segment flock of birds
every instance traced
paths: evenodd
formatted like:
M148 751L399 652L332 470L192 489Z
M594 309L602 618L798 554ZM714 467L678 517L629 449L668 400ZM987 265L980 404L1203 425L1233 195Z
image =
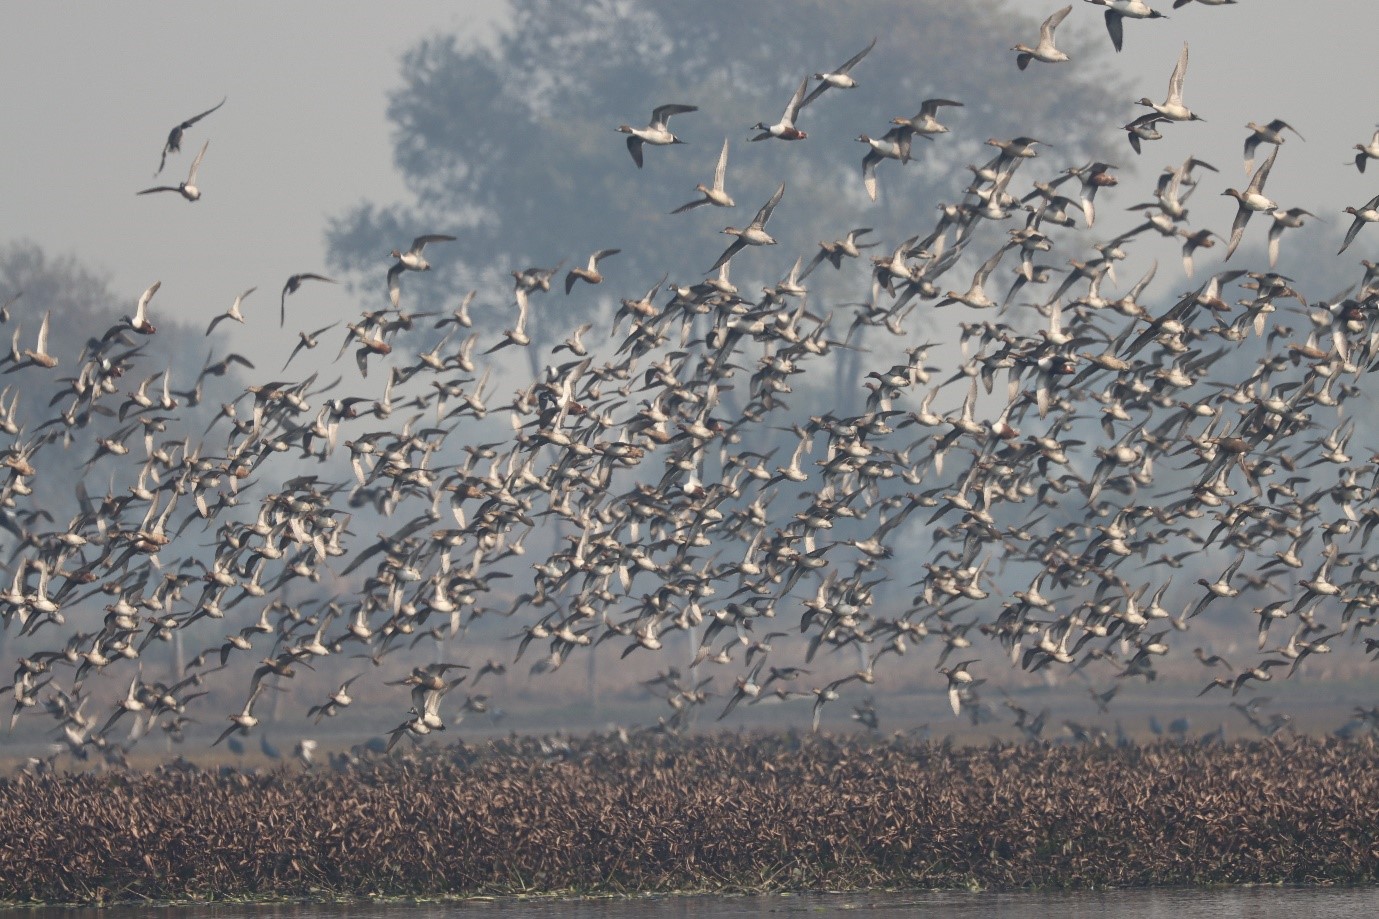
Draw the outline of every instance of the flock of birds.
M1159 177L1141 224L1074 257L1097 216L1097 193L1119 183L1110 163L1066 164L1035 179L1038 139L987 140L997 151L931 225L884 243L859 226L798 256L785 278L753 295L729 279L747 250L776 245L766 226L789 195L784 180L700 279L622 299L609 329L569 329L538 378L500 393L497 351L530 349L559 268L513 271L512 328L490 335L472 321L472 291L447 315L420 315L403 307L403 283L455 236L427 232L391 253L387 305L342 325L362 378L381 364L385 390L371 399L282 374L341 323L303 333L280 377L249 385L199 432L201 379L255 366L237 353L208 364L193 390L177 391L162 369L129 386L155 328L155 282L128 316L73 355L50 353L46 314L32 349L17 328L6 364L44 374L57 415L28 419L2 396L4 520L14 547L0 606L5 629L46 646L21 655L9 686L13 717L50 718L61 752L115 755L157 728L179 737L221 668L259 660L215 744L254 731L264 697L300 672L366 658L401 691L390 745L442 732L466 681L464 710L482 710L479 680L533 653L533 673L551 672L599 644L669 662L649 686L669 702L666 731L771 700L812 699L815 729L826 706L932 650L954 714L977 711L984 667L1081 675L1103 706L1127 680L1149 680L1201 614L1225 609L1256 624L1258 659L1231 663L1199 645L1205 688L1232 695L1292 674L1343 635L1378 651L1379 565L1364 551L1379 517L1374 458L1351 450L1357 420L1346 412L1379 362L1379 264L1361 261L1345 295L1309 302L1280 274L1225 267L1161 310L1141 301L1158 265L1117 295L1115 266L1142 237L1181 239L1185 274L1220 237L1188 224L1185 203L1217 168L1195 156ZM1271 269L1283 234L1310 214L1268 200L1264 188L1290 126L1278 120L1247 128L1246 173L1260 144L1274 148L1242 192L1224 258L1235 254L1253 214L1268 216ZM802 80L776 124L757 123L752 141L803 141L806 107L856 86L874 41L835 70ZM914 137L947 133L937 116L962 102L932 98L877 139L864 135L863 186L874 200L881 161L910 162ZM76 516L56 527L27 498L48 454L90 448ZM502 615L520 623L512 660L451 660L472 621ZM1126 128L1136 151L1164 126L1197 118L1183 103L1189 51L1185 43L1163 103ZM697 108L663 103L645 128L618 127L638 168L646 149L679 143L668 122ZM144 666L150 647L214 627L219 636L165 680ZM824 266L870 280L863 304L812 303L806 281ZM965 310L958 342L920 341L919 306ZM1015 45L1017 66L1067 61L1053 42L1071 4L1045 20L1037 46ZM677 212L732 207L726 138L711 182ZM821 379L851 365L866 395L855 413L830 403ZM1139 0L1086 0L1102 7L1117 50L1125 21L1162 18ZM564 292L601 283L619 248L602 248L564 276ZM304 712L316 722L345 713L358 672ZM163 149L163 165L222 103L174 127ZM197 201L204 142L184 183L147 189ZM1379 198L1356 210L1345 247L1379 214ZM290 295L325 275L297 273L281 288L280 324ZM941 380L928 355L937 347L959 358L955 373ZM125 688L111 704L91 705L97 677ZM1027 572L1024 589L997 595L996 572ZM210 327L243 322L248 289ZM973 647L980 636L1000 646L1004 662L986 663ZM969 285L945 281L958 264L980 260ZM824 681L813 674L830 655L849 672ZM901 357L861 373L862 361L889 348ZM1003 297L994 287L1003 260L1016 263ZM438 658L420 665L405 653L420 643ZM130 482L93 498L84 483ZM934 408L940 393L962 399L947 413ZM789 431L790 447L772 449L773 430ZM1180 570L1213 572L1188 588ZM1379 157L1379 134L1354 161ZM1187 595L1181 609L1166 606L1169 589ZM309 461L318 472L280 475ZM188 545L210 535L209 555Z

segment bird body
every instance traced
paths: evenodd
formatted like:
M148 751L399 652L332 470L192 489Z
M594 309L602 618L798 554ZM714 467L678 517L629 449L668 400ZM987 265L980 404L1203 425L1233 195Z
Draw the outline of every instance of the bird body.
M1362 227L1368 223L1379 221L1379 194L1358 208L1352 206L1345 208L1343 212L1352 215L1354 219L1348 229L1342 244L1337 254L1343 253L1351 244Z
M725 138L715 170L713 182L711 188L699 183L696 187L703 197L691 201L676 208L670 213L677 214L706 205L721 207L734 207L736 202L725 191L725 180L727 160L729 148L729 139Z
M211 108L176 125L170 132L167 138L161 155L159 168L155 176L161 173L165 166L168 153L180 152L181 142L185 132L201 120L219 109L228 99L227 95L216 105Z
M797 128L794 123L805 103L805 93L810 79L806 76L790 99L780 120L774 124L768 125L760 121L752 127L761 132L749 140L759 141L775 138L788 141L806 139L806 132Z
M830 88L845 89L855 88L859 85L850 72L854 66L867 56L875 46L877 39L873 38L871 42L862 50L850 58L832 72L814 73L814 79L821 81L802 101L800 108L808 105Z
M328 277L312 273L302 273L290 276L285 283L280 296L280 327L285 325L285 300L287 296L298 291L304 282L311 280L316 280L334 284L336 281Z
M1233 222L1231 234L1224 260L1229 260L1235 251L1243 237L1244 229L1253 213L1276 210L1279 206L1262 192L1280 148L1275 147L1269 158L1260 167L1245 190L1229 189L1221 193L1235 198L1238 203L1236 216Z
M1164 14L1153 9L1141 0L1086 0L1086 2L1105 7L1104 17L1107 30L1116 51L1120 52L1123 47L1123 33L1125 18L1145 19L1167 18Z
M1020 70L1025 70L1033 59L1047 63L1060 63L1069 61L1068 55L1055 47L1054 34L1057 28L1072 10L1072 6L1068 5L1058 10L1048 17L1041 25L1039 42L1032 47L1019 43L1010 50L1017 52L1017 65Z
M765 226L782 197L785 189L783 181L775 193L757 213L752 222L745 228L728 227L722 232L736 237L735 241L724 251L708 271L712 273L728 263L735 254L747 245L760 246L776 244L776 240L765 230Z
M697 106L681 104L665 104L654 108L650 122L645 128L634 128L625 124L618 126L617 131L630 135L626 142L629 152L638 168L643 168L643 144L668 145L684 143L668 128L668 121L673 115L693 112L698 110Z
M198 171L209 145L209 139L203 145L193 162L186 180L177 186L156 186L137 192L136 195L144 195L162 192L177 192L186 200L194 202L201 198L201 192L196 184Z
M1188 65L1189 53L1188 44L1185 42L1170 78L1167 95L1165 101L1157 104L1148 98L1141 98L1137 103L1151 108L1162 117L1172 121L1194 121L1203 120L1183 103L1183 85Z

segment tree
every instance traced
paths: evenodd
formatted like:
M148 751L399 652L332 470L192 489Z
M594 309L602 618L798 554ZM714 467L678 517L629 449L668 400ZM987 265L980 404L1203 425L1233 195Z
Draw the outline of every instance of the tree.
M1114 120L1100 68L1021 74L1010 62L1005 38L992 38L988 23L1005 22L1023 35L1038 24L1004 11L994 0L960 4L893 0L843 6L835 3L659 4L587 0L576 3L520 0L493 47L448 34L425 39L403 57L401 85L389 102L398 165L413 195L411 202L363 203L330 224L330 264L366 291L382 291L379 254L423 232L455 232L461 239L424 280L405 279L410 308L441 309L469 287L481 290L479 305L507 295L510 271L532 265L575 264L605 245L625 250L604 267L618 296L636 296L668 270L672 281L696 282L729 240L715 232L722 222L744 224L783 179L788 186L777 224L779 249L750 266L733 265L740 288L754 269L767 284L785 275L797 254L808 258L845 211L882 238L902 239L931 221L933 202L952 199L966 165L990 158L984 138L1026 135L1056 140L1058 169L1096 153L1093 129ZM861 185L859 132L883 134L891 117L909 117L931 96L962 101L965 107L945 112L953 133L916 144L916 162L882 164L880 204L868 202ZM879 35L877 46L857 69L858 89L827 92L801 115L809 156L783 142L748 143L753 121L775 121L803 75L835 66ZM674 128L688 146L648 150L645 169L637 171L613 128L620 122L642 125L653 107L670 101L698 105L700 111L677 116ZM723 136L730 140L728 185L739 206L730 212L711 207L672 217L670 210L692 197L695 183L709 181ZM581 290L573 305L581 314L594 311L599 297ZM1096 54L1069 44L1075 60ZM1008 105L1018 82L1021 106Z

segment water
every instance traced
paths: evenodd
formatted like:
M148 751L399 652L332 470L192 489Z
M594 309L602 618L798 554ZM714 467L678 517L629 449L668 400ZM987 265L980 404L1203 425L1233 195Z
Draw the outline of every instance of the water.
M118 919L136 915L153 919L437 919L454 916L499 917L549 917L563 919L731 919L735 917L805 917L851 915L873 919L931 914L948 919L995 919L1002 916L1023 919L1262 919L1336 919L1372 915L1379 911L1379 887L1349 888L1287 888L1259 887L1212 890L1140 890L1064 893L987 893L945 892L683 897L679 896L573 900L471 900L457 903L305 904L203 906L0 910L0 919Z

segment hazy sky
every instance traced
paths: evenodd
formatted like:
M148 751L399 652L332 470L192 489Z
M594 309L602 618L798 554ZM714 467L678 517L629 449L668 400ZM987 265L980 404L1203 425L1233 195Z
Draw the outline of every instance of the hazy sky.
M405 193L392 164L385 95L399 85L399 56L419 39L438 31L478 33L504 15L501 0L389 4L335 2L196 4L7 4L0 39L0 75L6 87L6 167L0 174L1 241L31 238L53 255L73 254L93 268L110 272L114 289L131 303L154 279L165 282L155 306L203 324L248 286L259 285L245 312L266 322L256 330L234 329L236 347L260 346L283 281L294 272L324 270L324 222L361 199L387 203ZM1136 176L1122 184L1148 193L1159 170L1193 153L1222 168L1220 179L1194 202L1192 223L1227 233L1235 205L1216 188L1244 184L1240 153L1245 121L1284 117L1308 139L1288 140L1267 189L1281 204L1307 207L1325 217L1333 234L1350 222L1340 208L1366 201L1379 189L1379 166L1363 177L1349 163L1353 144L1369 140L1379 109L1373 103L1373 42L1379 11L1373 0L1242 0L1235 6L1209 7L1194 3L1178 10L1159 0L1170 20L1126 23L1125 51L1113 63L1130 77L1133 93L1161 101L1183 40L1192 44L1184 99L1207 123L1170 126L1170 140L1147 146ZM151 184L163 141L172 125L214 104L228 93L229 103L189 133L184 154L171 160L159 182L180 182L202 141L212 140L199 179L205 197L192 206L173 194L136 198L134 192ZM1110 52L1099 9L1079 1L1060 31L1095 34ZM321 290L303 304L299 326L331 316L332 304L348 305L346 292ZM989 67L1014 67L1010 45L1037 35L992 35ZM1379 253L1379 229L1360 238L1346 258ZM1011 5L1040 17L1060 4L1014 0ZM609 157L627 158L623 143L609 130ZM1125 99L1123 122L1145 111ZM1128 146L1120 147L1122 168L1136 161ZM1123 187L1116 204L1135 202Z
M502 1L376 3L252 1L229 3L142 2L111 4L5 4L5 28L0 31L0 76L6 86L6 166L0 173L0 242L31 238L53 255L72 253L93 268L111 271L113 288L132 303L149 283L164 281L154 306L193 318L200 327L250 285L260 288L243 306L247 316L266 319L276 333L279 291L289 274L325 270L324 223L360 199L392 201L405 193L393 164L385 94L399 85L399 57L420 39L436 32L473 32L503 15ZM161 148L172 126L214 105L228 93L228 104L189 131L183 150L154 182ZM136 198L138 189L184 181L191 161L206 139L211 141L198 178L204 197L192 205L172 193ZM348 304L344 290L319 292L303 320L328 316L330 299ZM237 347L255 344L250 330L234 329Z

